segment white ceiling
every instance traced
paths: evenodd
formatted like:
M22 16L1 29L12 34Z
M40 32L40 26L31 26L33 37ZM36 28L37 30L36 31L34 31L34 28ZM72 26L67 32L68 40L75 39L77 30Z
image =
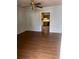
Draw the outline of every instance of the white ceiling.
M41 2L43 6L49 6L58 5L62 3L62 0L35 0L36 4L37 2ZM31 0L17 0L17 2L18 6L22 7L26 7L24 6L29 7L30 6Z

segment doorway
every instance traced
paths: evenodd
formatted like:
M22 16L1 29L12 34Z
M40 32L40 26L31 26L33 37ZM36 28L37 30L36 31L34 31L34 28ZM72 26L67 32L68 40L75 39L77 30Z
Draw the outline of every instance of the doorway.
M42 33L49 33L50 31L49 32L50 28L50 12L42 12L41 15L42 27Z

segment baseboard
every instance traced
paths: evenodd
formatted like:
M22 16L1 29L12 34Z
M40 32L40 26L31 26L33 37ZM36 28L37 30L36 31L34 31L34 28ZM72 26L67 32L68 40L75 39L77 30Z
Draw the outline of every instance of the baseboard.
M34 32L41 33L41 31L25 31L23 32L22 32L18 34L16 35L18 35L28 32ZM52 34L54 33L57 34L63 34L60 32L48 32Z

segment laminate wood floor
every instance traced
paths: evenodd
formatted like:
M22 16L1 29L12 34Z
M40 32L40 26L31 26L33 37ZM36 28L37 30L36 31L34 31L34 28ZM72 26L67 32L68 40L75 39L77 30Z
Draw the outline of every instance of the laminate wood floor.
M61 38L61 34L57 33L52 33L46 34L38 32L32 32L28 31L28 32L21 33L21 34L17 36L17 59L59 59L59 54L60 46Z

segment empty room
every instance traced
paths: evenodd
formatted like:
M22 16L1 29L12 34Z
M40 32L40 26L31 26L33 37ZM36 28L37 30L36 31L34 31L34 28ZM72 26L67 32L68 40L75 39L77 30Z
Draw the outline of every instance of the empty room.
M60 55L60 48L62 33L62 1L60 0L17 0L17 59L59 59Z

